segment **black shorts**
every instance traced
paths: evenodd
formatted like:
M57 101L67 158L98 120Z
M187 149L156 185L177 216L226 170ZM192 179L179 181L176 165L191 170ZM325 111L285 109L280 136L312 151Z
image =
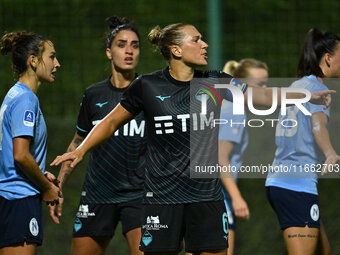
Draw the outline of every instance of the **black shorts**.
M142 238L140 248L143 252L177 252L182 250L183 237L184 238L186 251L191 253L198 252L227 249L228 245L228 226L226 209L223 200L219 201L193 203L185 204L163 205L144 205L143 212Z
M78 211L76 215L73 231L73 237L84 237L105 236L112 237L114 233L119 221L121 221L122 225L122 231L124 235L128 232L133 229L140 228L142 223L141 218L142 208L142 204L141 199L115 204L96 204L86 203L81 199Z
M266 189L267 196L270 203L272 207L276 213L282 230L291 227L303 227L307 226L311 228L320 228L319 214L319 200L317 195L312 194L303 192L299 192L277 187L273 186L267 186Z
M21 243L25 242L28 244L35 244L39 246L42 244L43 238L42 208L41 199L41 195L36 195L20 199L8 200L0 196L0 248L10 246L17 243Z

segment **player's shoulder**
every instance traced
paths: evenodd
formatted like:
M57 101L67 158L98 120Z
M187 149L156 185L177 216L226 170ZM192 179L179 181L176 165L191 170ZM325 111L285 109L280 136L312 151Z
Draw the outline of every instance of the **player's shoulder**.
M163 70L158 70L150 73L144 74L143 74L137 77L136 80L145 81L151 80L159 78L162 78L163 76Z
M130 87L132 89L134 88L141 87L145 88L147 85L148 84L152 86L153 86L156 81L159 82L163 77L162 70L160 70L153 72L140 75L137 77L135 79L131 84Z
M101 89L106 88L110 82L109 78L106 78L106 79L99 82L97 82L93 84L86 88L86 91L95 91Z
M109 78L108 78L104 80L93 84L86 88L84 94L84 96L88 98L92 97L96 97L103 94L110 93L110 82Z
M305 76L294 82L291 86L291 87L296 88L303 88L308 90L312 92L314 91L327 90L328 90L328 87L321 82L317 77L313 75L308 75L310 76Z
M39 102L38 98L32 91L26 90L10 90L7 96L10 97L12 97L13 101L12 99L13 104L18 104L26 102L30 102L30 104L39 104Z

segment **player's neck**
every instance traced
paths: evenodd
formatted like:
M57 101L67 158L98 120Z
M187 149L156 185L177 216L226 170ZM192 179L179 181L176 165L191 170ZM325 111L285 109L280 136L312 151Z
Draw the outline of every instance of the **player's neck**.
M124 72L119 72L114 69L112 70L112 74L110 80L110 81L112 85L118 88L124 88L130 85L133 80L134 80L135 76L135 69Z
M177 80L182 81L189 81L193 78L194 74L194 68L188 66L183 63L183 62L175 60L171 60L170 63L169 72L172 77Z
M27 71L19 77L19 82L25 85L31 89L34 94L36 94L41 83L38 79L34 72L33 74L28 71Z

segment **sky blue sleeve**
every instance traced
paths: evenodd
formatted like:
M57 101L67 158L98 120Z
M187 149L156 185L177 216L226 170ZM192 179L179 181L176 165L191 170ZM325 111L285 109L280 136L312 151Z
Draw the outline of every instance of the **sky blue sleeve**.
M36 119L39 109L38 101L36 97L26 93L17 98L16 102L12 105L11 110L11 130L12 138L23 136L29 136L33 137L36 124Z

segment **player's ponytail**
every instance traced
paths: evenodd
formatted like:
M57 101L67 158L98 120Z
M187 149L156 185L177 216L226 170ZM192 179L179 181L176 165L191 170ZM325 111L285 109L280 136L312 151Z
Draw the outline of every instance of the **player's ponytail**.
M231 60L229 61L224 65L223 72L228 74L232 76L234 76L235 71L240 64L240 63L234 60Z
M302 53L299 60L297 72L298 77L302 77L308 75L315 75L319 77L325 77L319 65L322 58L326 53L333 54L336 46L336 43L340 41L340 39L334 34L330 32L325 32L323 33L315 28L311 28L307 34L304 43Z
M176 24L172 24L167 26L162 29L157 25L149 32L148 37L149 42L157 48L155 49L159 49L165 59L168 61L170 60L172 55L171 52L171 46L176 45L180 46L182 43L183 38L185 37L185 33L181 29L188 24L178 23Z
M12 52L13 49L15 44L18 39L22 34L27 33L24 31L18 31L14 32L7 33L2 37L1 42L1 52L3 55L7 55L8 53Z
M155 27L149 32L148 37L149 42L157 48L155 49L159 49L159 43L161 39L162 34L162 30L158 25Z
M0 50L3 55L12 54L12 64L14 71L20 75L26 71L28 66L27 65L27 60L30 55L33 55L41 58L44 47L44 42L48 40L42 36L34 33L23 31L17 31L11 32L5 34L1 39L1 48Z

